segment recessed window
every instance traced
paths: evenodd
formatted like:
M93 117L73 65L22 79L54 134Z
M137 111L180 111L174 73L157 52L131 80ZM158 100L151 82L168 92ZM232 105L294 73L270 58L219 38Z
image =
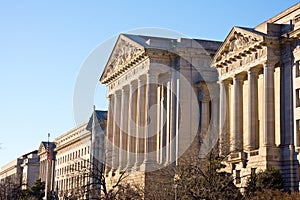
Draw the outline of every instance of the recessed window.
M240 170L236 170L236 184L240 184L241 182L241 176L240 172L242 172Z
M256 168L251 168L251 176L254 176L256 173Z
M298 89L300 88L296 89L296 95L295 99L296 103L295 101L296 104L296 107L300 107L300 89Z
M295 75L296 79L298 77L300 77L300 67L299 69L300 65L299 67L299 61L296 61L295 64Z
M300 22L300 15L298 15L294 17L294 23Z
M296 138L297 144L296 142L297 147L300 147L300 120L298 120L300 119L296 120Z

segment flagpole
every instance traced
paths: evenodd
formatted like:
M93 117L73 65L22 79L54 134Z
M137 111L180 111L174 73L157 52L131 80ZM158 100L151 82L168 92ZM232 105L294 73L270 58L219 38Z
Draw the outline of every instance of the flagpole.
M49 184L48 184L50 176L49 178L49 155L50 151L49 153L50 146L49 148L50 133L48 133L48 137L46 151L46 164L47 162L46 169L46 176L45 191L45 199L48 200L48 190Z

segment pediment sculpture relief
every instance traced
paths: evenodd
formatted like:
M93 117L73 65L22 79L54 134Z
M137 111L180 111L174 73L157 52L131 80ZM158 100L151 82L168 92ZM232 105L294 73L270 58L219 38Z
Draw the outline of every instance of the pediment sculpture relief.
M142 51L142 49L140 49L135 46L127 41L123 39L120 39L110 59L110 62L107 69L106 74L108 74L112 72L116 69L125 64L139 55Z
M250 36L245 36L240 33L236 32L234 32L234 35L230 38L230 42L227 44L226 45L224 49L221 54L223 59L226 56L243 49L248 48L246 47L258 42L258 39Z

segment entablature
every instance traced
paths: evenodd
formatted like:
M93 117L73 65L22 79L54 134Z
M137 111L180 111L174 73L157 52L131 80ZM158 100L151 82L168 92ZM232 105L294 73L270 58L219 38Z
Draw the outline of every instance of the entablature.
M248 71L252 68L261 65L262 67L267 60L267 55L266 48L263 48L256 52L251 54L246 55L241 58L234 61L229 62L225 63L222 63L222 65L218 65L218 68L219 76L221 80L225 80L232 77L236 74L238 74L244 71Z

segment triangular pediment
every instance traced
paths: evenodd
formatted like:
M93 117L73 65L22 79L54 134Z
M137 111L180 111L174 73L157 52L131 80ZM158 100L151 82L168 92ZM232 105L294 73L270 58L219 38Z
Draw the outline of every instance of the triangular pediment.
M101 83L107 83L108 80L114 75L123 71L136 59L145 52L145 48L144 46L140 44L138 40L134 40L134 37L129 37L132 35L121 34L118 38L116 43L111 54L105 67L102 75L100 79Z
M38 152L39 154L46 151L46 149L45 142L41 142L39 148L38 147Z
M90 131L93 127L93 126L97 126L99 125L104 131L106 127L107 117L107 111L95 110L94 111L91 116L86 127L86 130Z
M232 29L219 49L214 57L213 63L215 63L237 55L242 54L246 51L248 51L256 45L258 45L263 42L265 38L265 34L254 30L254 29L238 27L233 27Z
M46 142L45 141L41 142L41 143L38 150L38 154L40 154L46 152L47 147L49 144L49 150L51 151L52 149L53 151L56 146L57 145L53 142Z

